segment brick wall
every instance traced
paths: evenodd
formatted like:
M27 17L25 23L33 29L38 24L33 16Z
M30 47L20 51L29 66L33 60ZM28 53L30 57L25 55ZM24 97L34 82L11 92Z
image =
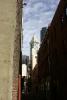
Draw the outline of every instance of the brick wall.
M21 20L22 14L22 0L17 0L16 5L17 3L16 7L17 11L16 9L16 15L17 13L16 18L16 28L15 33L16 31L15 35L14 46L14 50L13 63L13 87L12 96L12 100L18 100L18 93L19 91L18 90L19 86L18 88L19 84L18 85L19 77L19 69L21 65L20 64L20 59L21 61L20 57L21 45L21 28L22 18Z

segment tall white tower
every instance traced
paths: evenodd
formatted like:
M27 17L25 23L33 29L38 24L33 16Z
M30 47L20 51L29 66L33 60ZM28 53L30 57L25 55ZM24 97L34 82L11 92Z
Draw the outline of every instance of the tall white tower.
M32 71L37 63L37 53L39 49L39 45L40 43L36 37L34 36L33 36L31 41L30 44L30 58L32 69Z

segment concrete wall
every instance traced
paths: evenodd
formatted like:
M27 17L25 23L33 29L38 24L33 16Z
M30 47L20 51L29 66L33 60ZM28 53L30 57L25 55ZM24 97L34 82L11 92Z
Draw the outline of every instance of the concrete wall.
M17 0L0 0L0 100L17 100L18 90L18 76L19 62L20 46L20 37L21 21L21 16L20 12L21 12L20 8L17 2ZM15 94L15 98L14 96ZM17 84L14 84L15 83Z

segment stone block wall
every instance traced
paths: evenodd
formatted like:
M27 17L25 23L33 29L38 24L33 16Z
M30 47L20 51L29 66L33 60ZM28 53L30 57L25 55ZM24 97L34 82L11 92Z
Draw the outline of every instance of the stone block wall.
M20 0L19 1L20 3L17 2L17 0L1 0L0 3L0 100L17 100L18 98L18 81L19 69L20 53L20 46L21 30L21 21L22 23L21 18L21 5L20 5L22 1Z

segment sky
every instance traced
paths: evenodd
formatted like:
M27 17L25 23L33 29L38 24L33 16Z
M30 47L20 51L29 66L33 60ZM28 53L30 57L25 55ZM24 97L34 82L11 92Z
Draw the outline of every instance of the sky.
M33 35L36 35L37 38L40 39L40 32L42 27L48 27L48 26L51 22L55 13L56 10L59 2L61 0L25 0L22 2L27 3L27 5L23 7L23 15L22 19L23 31L23 40L22 53L25 55L29 55L30 53L30 42Z

